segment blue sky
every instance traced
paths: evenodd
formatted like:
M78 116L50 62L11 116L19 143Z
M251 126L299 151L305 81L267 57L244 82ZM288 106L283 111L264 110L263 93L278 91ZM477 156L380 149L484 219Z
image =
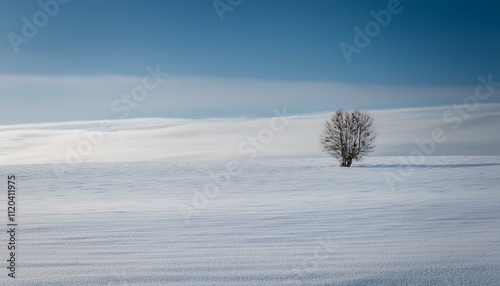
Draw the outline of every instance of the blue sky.
M72 0L65 4L58 4L58 12L26 43L19 44L16 54L8 36L10 32L22 36L23 16L33 23L33 16L42 9L37 1L22 1L6 0L0 2L0 50L0 74L54 77L76 76L91 77L106 75L131 76L143 77L145 67L159 65L173 77L202 77L220 79L243 78L273 81L330 82L344 84L415 88L476 86L478 75L500 75L499 1L400 1L401 12L392 16L390 21L361 53L352 55L349 65L338 45L343 42L353 44L355 34L354 27L363 27L374 18L369 12L387 9L388 1L243 1L231 11L225 12L221 21L212 1L164 1ZM390 96L372 103L353 97L348 105L334 100L319 107L314 103L297 106L294 113L303 113L353 107L380 108L419 107L462 103L464 94L424 94L416 97ZM51 102L64 97L91 98L96 95L101 99L112 95L97 90L76 96L60 90L62 83L45 89L39 86L30 88L26 80L24 90L0 87L0 96L13 105L40 100L41 96ZM187 106L178 110L147 112L138 110L136 116L189 117L234 116L242 115L259 116L269 115L270 105L255 109L250 106L192 110ZM4 123L64 120L99 119L90 111L83 111L72 116L47 116L50 112L36 116L9 117ZM53 0L41 0L42 3L58 3ZM500 102L497 96L490 98L491 102Z
M162 64L171 74L224 77L246 77L264 79L323 81L360 84L421 85L474 85L479 74L500 73L500 38L498 34L500 26L500 1L401 1L402 13L393 16L389 25L383 29L359 55L354 55L352 63L348 65L339 48L339 42L353 42L355 25L362 27L373 18L369 11L385 9L389 1L255 1L245 0L232 11L224 13L224 22L220 21L211 1L188 1L72 0L60 7L60 11L39 32L29 43L20 45L20 54L15 54L7 37L8 32L20 33L23 17L30 19L40 8L36 1L5 0L0 2L1 74L72 75L118 74L123 75L142 75L145 65Z
M475 93L479 75L500 83L500 1L427 1L391 0L383 1L215 0L224 5L239 3L223 14L223 22L215 9L213 0L146 1L118 0L70 0L66 5L52 0L28 1L2 0L0 6L0 124L9 130L11 124L30 124L34 128L44 128L46 122L97 121L102 119L165 118L180 118L200 120L208 118L245 118L249 120L274 116L273 109L287 107L289 116L323 116L332 110L362 107L380 111L381 121L402 114L400 109L405 108L418 121L425 117L429 107L439 107L444 114L453 105L462 106L466 99ZM488 136L498 133L500 89L496 87L491 96L479 103L486 105L466 118L482 128L462 133L454 130L454 145L436 154L500 154L500 139ZM356 47L357 27L367 34L366 25L374 21L373 13L389 10L388 5L397 5L399 12L392 12L390 21L369 38L370 42L347 60L340 46L342 42ZM426 134L436 126L443 125L443 114L433 112L433 123L408 129L407 138L401 139L399 147L386 145L380 155L404 154L411 151L416 134ZM123 95L129 96L149 75L148 69L158 69L165 74L159 85L148 92L146 97L124 113ZM40 21L44 4L54 8L55 2L58 10L30 38L24 34L28 22ZM382 143L398 138L396 130L407 128L399 122L384 131ZM301 154L309 155L317 153L317 144L311 141ZM17 131L6 135L5 140L26 138ZM24 42L12 45L13 36L27 38ZM311 125L303 130L317 130ZM412 124L408 118L404 124Z

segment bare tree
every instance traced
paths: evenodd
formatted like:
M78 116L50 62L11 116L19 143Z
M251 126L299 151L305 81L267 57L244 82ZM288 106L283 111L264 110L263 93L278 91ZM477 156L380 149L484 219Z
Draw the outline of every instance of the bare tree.
M360 160L364 156L373 151L375 147L375 140L377 135L375 129L373 116L365 110L357 109L353 111L337 110L324 124L324 128L323 132L320 136L320 141L323 151L328 153L341 162L341 167L350 167L353 160Z

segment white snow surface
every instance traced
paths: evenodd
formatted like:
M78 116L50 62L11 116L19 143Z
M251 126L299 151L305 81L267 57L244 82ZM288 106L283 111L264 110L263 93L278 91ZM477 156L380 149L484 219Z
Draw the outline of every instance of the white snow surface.
M7 279L7 268L2 266L0 285L500 285L500 157L429 157L415 165L407 165L397 157L373 157L356 163L350 168L340 168L332 158L296 159L263 159L250 162L240 161L238 172L230 176L230 182L221 187L219 193L208 193L209 198L199 196L207 184L216 184L210 174L224 171L226 162L190 161L116 163L85 163L73 165L63 173L56 173L51 164L0 166L6 184L8 173L17 175L18 226L16 279ZM7 259L7 233L3 231L0 256ZM193 212L188 220L180 211L180 204L192 208ZM393 188L389 188L388 179L399 173L399 181ZM5 212L4 227L6 226L6 190L0 201Z

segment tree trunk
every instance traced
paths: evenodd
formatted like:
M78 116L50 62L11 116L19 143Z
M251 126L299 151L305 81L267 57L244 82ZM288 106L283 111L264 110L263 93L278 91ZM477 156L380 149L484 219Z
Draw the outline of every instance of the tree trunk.
M350 167L352 163L352 160L348 158L343 158L341 163L340 167Z
M350 158L343 158L341 163L340 167L351 167L352 161L352 159Z

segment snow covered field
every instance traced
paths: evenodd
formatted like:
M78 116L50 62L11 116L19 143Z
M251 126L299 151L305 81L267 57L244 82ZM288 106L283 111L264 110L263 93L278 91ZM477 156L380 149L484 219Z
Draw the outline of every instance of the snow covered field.
M221 188L219 193L208 193L210 198L199 196L205 185L215 183L210 174L226 170L225 162L192 161L188 162L96 163L75 165L58 179L51 165L0 166L3 178L12 173L18 176L19 229L18 234L18 263L16 284L8 280L5 266L0 281L3 285L500 285L500 157L430 157L417 166L406 167L395 157L375 157L357 163L351 168L339 168L333 159L269 159L240 164L240 171L230 176L231 182ZM387 179L401 171L400 182L390 189ZM191 210L190 217L180 211L179 205ZM7 249L2 245L0 255L7 258ZM3 210L6 205L6 194L0 198ZM7 237L3 231L2 244L6 245Z

